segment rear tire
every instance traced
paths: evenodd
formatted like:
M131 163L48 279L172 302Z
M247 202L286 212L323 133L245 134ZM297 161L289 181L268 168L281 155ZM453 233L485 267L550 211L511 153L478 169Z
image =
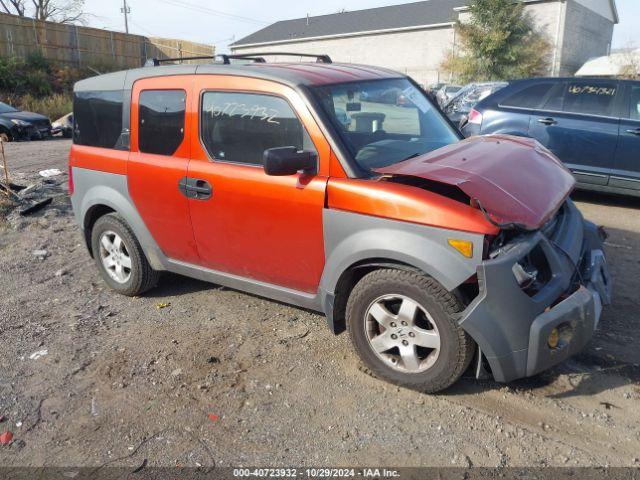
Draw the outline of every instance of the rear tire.
M137 296L153 288L159 280L160 273L152 269L147 260L142 248L128 224L118 214L112 213L99 218L94 225L91 235L91 241L93 256L101 275L110 288L119 293L126 296Z
M347 303L346 317L352 342L357 353L365 365L378 377L401 386L429 393L442 391L457 382L472 361L475 343L457 323L456 316L463 308L455 296L448 292L435 280L417 272L400 270L382 269L366 274L354 288Z

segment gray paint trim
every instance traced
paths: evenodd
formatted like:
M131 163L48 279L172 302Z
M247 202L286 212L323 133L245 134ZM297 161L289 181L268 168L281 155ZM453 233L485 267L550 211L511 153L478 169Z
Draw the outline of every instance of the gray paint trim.
M124 87L127 71L121 71L92 77L78 82L74 85L74 92L95 91L103 91L122 90Z
M322 291L334 294L336 286L342 274L354 265L362 261L374 259L384 259L404 263L420 270L433 277L448 290L452 291L476 273L482 259L484 236L482 235L444 229L336 210L325 209L323 213L323 222L326 262L320 285ZM447 244L447 238L468 240L474 243L474 257L470 259L464 257Z
M200 266L190 264L174 260L167 259L167 270L179 274L195 278L253 294L277 301L295 305L320 312L322 312L320 296L317 294L311 294L256 280L210 269Z

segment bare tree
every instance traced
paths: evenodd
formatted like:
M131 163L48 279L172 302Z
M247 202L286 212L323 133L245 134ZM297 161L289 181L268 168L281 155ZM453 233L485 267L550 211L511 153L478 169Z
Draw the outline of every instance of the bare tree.
M84 0L31 0L33 7L33 16L36 20L47 21L51 21L68 24L71 23L84 23L86 15L84 11ZM17 0L8 0L12 2Z
M25 12L26 8L25 3L26 0L0 0L0 7L7 13L21 16L25 16Z
M625 50L624 54L623 63L620 73L620 77L625 79L636 80L640 80L640 49L634 43L630 43Z

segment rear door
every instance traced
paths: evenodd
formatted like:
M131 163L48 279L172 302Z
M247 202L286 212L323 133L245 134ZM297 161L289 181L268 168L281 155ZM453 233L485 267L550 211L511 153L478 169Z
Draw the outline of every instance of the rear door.
M180 180L186 177L190 154L189 136L191 131L190 119L186 114L186 107L190 99L193 77L187 76L172 76L138 80L133 87L131 106L131 151L128 163L128 183L129 193L146 226L165 255L169 258L194 263L199 261L190 219L188 201L179 191Z
M578 182L586 184L607 185L614 165L614 157L618 140L619 120L617 113L617 101L620 97L619 82L615 80L569 80L557 85L542 107L531 113L529 135L539 141L555 154L574 174Z
M619 128L619 141L614 163L614 169L611 176L610 186L636 190L640 190L640 82L625 82L625 100L623 109L623 113Z

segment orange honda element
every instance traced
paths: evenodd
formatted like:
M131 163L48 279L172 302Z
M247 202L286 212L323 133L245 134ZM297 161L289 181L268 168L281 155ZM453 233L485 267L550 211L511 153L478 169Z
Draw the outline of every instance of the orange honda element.
M153 288L163 270L178 273L324 313L334 334L348 330L358 356L376 375L394 383L432 393L451 386L473 364L474 373L504 382L537 374L582 349L597 328L603 306L611 302L611 283L598 228L585 220L569 198L575 181L556 157L534 140L507 136L485 136L465 140L412 79L382 68L333 63L324 55L313 63L267 63L259 54L196 65L158 65L95 77L76 84L74 92L74 144L70 153L71 197L76 217L103 280L115 291L132 297Z

